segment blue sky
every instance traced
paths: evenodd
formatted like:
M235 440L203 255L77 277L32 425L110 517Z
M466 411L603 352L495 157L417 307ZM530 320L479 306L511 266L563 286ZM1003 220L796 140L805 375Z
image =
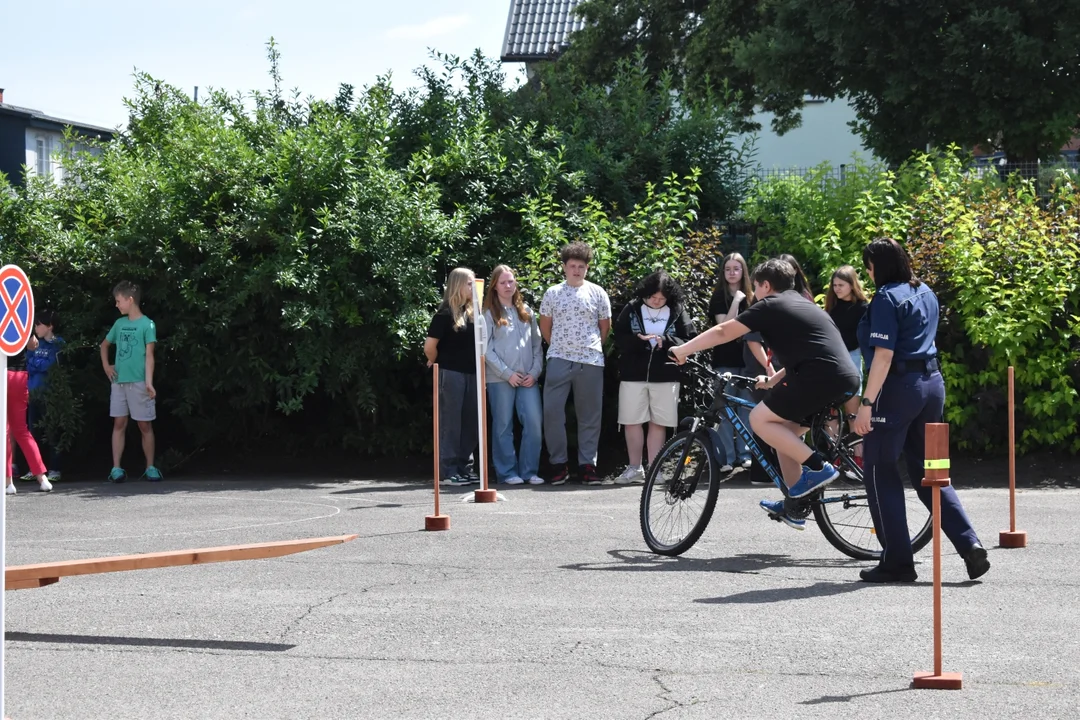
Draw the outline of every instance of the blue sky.
M202 94L211 86L236 92L270 87L265 43L273 35L282 55L280 66L284 86L318 98L333 98L344 81L360 88L373 82L377 75L392 72L397 87L413 85L412 69L428 61L428 48L464 56L479 48L493 58L500 54L510 0L358 0L349 3L326 0L266 0L246 2L200 0L147 2L119 0L104 4L60 0L51 3L5 2L0 21L5 30L0 47L0 81L6 103L37 109L62 118L110 127L124 124L128 118L121 99L132 92L132 73L136 68L190 93L198 85ZM506 66L509 79L517 78L521 65Z

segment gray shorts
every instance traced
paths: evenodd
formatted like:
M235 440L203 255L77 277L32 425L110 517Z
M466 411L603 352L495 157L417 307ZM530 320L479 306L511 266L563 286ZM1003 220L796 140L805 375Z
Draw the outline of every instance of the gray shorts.
M110 417L129 417L137 421L152 421L156 419L156 402L148 396L145 382L114 383L111 387L110 408Z

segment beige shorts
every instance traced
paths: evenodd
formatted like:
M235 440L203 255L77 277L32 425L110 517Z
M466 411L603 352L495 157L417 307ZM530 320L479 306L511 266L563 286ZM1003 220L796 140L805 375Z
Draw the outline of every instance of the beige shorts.
M150 398L147 391L145 382L114 383L111 386L110 409L111 417L129 417L136 421L152 421L156 419L156 405L155 400Z
M678 405L680 382L620 382L619 395L618 424L623 425L634 425L650 422L666 427L676 427L678 423Z

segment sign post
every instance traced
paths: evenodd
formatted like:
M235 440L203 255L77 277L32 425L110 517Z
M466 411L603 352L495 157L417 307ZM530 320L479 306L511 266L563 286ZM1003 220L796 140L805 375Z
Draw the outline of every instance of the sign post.
M22 269L14 265L5 265L0 270L0 297L2 308L0 312L0 374L0 412L7 413L7 358L21 352L29 340L33 329L34 305L32 292L28 278ZM6 494L6 489L0 501L0 557L6 569ZM4 717L4 669L4 643L0 640L0 718ZM6 439L0 443L0 466L6 479L10 472L11 458L7 458L7 444ZM0 592L0 630L6 629L6 606L4 594Z

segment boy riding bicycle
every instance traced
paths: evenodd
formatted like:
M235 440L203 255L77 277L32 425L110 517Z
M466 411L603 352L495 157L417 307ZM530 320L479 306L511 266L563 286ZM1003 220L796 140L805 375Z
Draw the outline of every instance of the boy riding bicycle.
M680 365L693 353L737 339L750 332L759 332L784 367L770 378L759 376L757 385L768 390L768 394L750 413L751 428L766 443L775 449L789 497L801 499L838 478L839 472L818 453L806 445L801 438L808 430L810 417L827 406L841 402L858 391L860 379L837 328L829 316L816 304L794 291L794 270L788 263L775 259L760 263L752 273L756 302L736 317L706 331L687 343L672 348L670 352ZM801 529L804 522L785 515L783 500L761 502L761 507L796 529Z

